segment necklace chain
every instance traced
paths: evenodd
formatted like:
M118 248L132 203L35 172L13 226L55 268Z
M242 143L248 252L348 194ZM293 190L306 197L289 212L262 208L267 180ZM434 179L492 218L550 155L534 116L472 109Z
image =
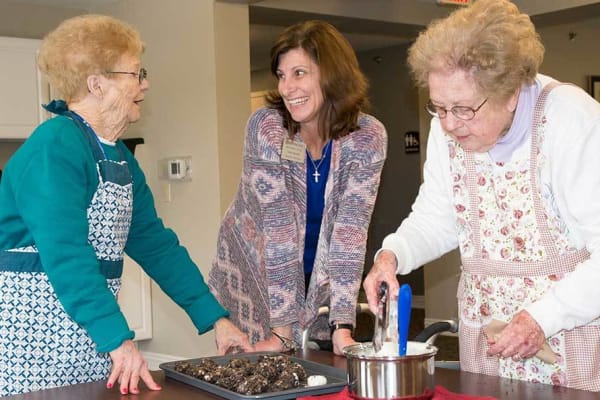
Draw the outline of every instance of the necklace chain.
M320 160L318 164L315 163L308 149L306 150L308 157L312 164L315 170L316 171L312 174L316 183L318 183L318 179L320 176L319 169L321 165L325 159L327 154L327 150L329 145L332 141L328 141L326 145L322 151L322 155Z

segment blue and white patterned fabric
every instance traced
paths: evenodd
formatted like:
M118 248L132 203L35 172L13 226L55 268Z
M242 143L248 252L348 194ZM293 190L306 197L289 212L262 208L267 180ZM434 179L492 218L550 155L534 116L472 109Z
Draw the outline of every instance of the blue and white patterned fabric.
M56 296L45 274L41 272L1 272L0 277L0 289L3 299L3 304L10 304L1 310L0 321L0 396L29 392L48 388L106 379L111 366L109 355L97 353L93 342L84 330L67 316ZM120 278L107 280L110 289L116 295L121 283Z
M87 332L69 317L56 296L42 266L34 244L25 248L0 252L0 294L2 298L0 313L0 396L15 394L55 387L107 379L111 366L109 354L96 352L94 344ZM87 137L97 159L99 185L87 210L89 229L88 240L94 248L100 264L100 271L107 279L107 286L116 297L120 288L123 262L123 251L130 227L133 200L131 175L126 162L114 162L106 159L95 133L75 114L68 111L63 113L74 119Z

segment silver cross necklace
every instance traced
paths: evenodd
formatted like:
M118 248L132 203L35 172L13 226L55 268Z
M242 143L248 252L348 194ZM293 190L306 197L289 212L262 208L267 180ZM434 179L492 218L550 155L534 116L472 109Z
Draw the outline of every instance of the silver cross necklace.
M318 164L316 164L312 158L310 153L307 148L307 150L306 150L308 157L311 162L313 166L315 171L312 175L314 178L315 183L318 183L318 180L321 174L319 173L319 169L326 157L328 147L331 142L331 140L329 140L326 145L322 151L322 156Z

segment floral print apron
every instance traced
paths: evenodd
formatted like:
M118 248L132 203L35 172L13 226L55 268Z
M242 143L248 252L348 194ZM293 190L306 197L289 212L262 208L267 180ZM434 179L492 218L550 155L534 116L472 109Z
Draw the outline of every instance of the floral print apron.
M457 293L460 324L460 357L461 369L466 371L596 391L600 391L600 374L597 367L600 363L600 327L598 321L567 331L561 331L546 339L558 360L555 364L546 363L535 357L517 361L510 358L489 357L485 354L489 347L482 329L493 320L507 322L526 305L539 299L558 282L591 256L586 249L577 250L568 243L568 231L555 204L551 186L539 184L539 172L546 161L540 150L547 118L544 114L544 106L548 94L557 84L553 83L545 87L539 95L534 112L529 157L504 163L494 163L486 153L476 153L464 150L455 141L449 140L450 165L462 263L462 271Z
M109 354L96 352L95 345L85 330L68 316L55 294L41 263L36 247L32 246L0 252L0 292L2 296L2 307L0 311L0 396L16 394L49 388L107 379L111 366ZM107 160L95 134L76 114L59 107L51 111L71 117L85 134L97 160L99 185L87 210L89 226L88 242L94 247L100 266L100 271L106 278L108 287L116 297L120 288L123 263L123 253L131 221L132 203L132 179L126 162L115 162Z

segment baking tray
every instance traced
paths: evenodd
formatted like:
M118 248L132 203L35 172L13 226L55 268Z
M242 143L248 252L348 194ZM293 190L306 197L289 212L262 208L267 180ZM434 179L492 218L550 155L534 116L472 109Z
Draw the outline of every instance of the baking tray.
M267 399L271 400L290 399L294 399L300 396L310 396L338 392L342 390L347 384L347 374L345 370L314 362L291 356L287 356L292 360L303 366L307 373L307 376L314 375L324 375L327 379L327 384L319 386L314 386L310 387L302 385L296 388L277 392L269 392L253 395L244 395L180 372L174 369L176 363L184 361L191 363L197 363L201 360L206 359L212 359L218 364L223 365L227 364L231 358L247 358L254 363L261 355L272 356L283 355L277 352L258 352L256 353L250 353L190 359L163 363L158 366L164 371L166 377L174 379L230 400L247 399Z

